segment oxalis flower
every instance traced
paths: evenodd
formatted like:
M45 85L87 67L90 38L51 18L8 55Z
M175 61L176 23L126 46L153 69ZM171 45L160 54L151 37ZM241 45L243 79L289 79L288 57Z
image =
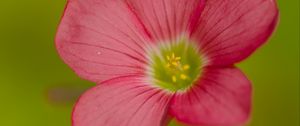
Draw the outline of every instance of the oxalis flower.
M199 126L208 125L217 126L240 125L249 119L251 104L251 83L245 76L234 64L243 60L247 57L265 42L272 32L277 22L278 11L274 0L69 0L66 7L56 38L56 43L59 54L63 59L80 77L97 83L98 85L87 91L79 98L72 115L73 126L160 126L167 125L169 119L174 118L187 125Z

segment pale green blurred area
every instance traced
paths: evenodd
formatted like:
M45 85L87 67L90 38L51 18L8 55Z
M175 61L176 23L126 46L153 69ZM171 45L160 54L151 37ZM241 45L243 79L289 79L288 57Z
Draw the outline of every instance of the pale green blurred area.
M1 0L0 5L0 105L0 126L70 126L71 119L72 103L57 103L48 99L49 90L57 87L70 88L74 95L82 90L94 85L86 81L81 80L61 61L56 52L54 45L54 38L57 26L65 4L65 0ZM299 0L280 0L279 3L281 15L280 24L276 32L270 40L270 42L261 48L253 55L245 61L238 65L248 76L252 80L254 89L254 98L252 120L249 126L299 126L299 26ZM171 126L177 126L173 121Z

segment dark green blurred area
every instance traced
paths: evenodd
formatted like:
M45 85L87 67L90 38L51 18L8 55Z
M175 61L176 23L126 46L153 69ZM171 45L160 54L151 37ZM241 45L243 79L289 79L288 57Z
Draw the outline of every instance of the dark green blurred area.
M0 5L0 100L0 126L69 126L71 121L72 104L78 94L94 84L80 79L61 61L56 52L54 45L54 38L57 26L64 8L65 0L1 0ZM238 65L248 76L252 80L254 88L254 98L252 120L249 126L299 126L299 25L299 0L280 0L278 2L280 7L281 17L279 26L268 44L259 49L254 55ZM63 97L56 96L52 94L58 94ZM174 121L171 125L175 126Z

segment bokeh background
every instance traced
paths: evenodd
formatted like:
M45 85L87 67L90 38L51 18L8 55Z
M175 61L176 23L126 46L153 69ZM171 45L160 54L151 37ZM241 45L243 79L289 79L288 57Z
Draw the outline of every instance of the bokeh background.
M56 52L54 45L54 40L55 32L65 5L65 0L1 0L0 3L0 126L70 126L72 106L78 95L93 84L80 79L61 61ZM281 16L279 25L269 42L261 48L253 55L245 61L237 65L248 75L252 81L254 86L254 97L252 119L249 126L299 126L299 25L299 0L278 0ZM176 122L173 121L170 125L177 126Z

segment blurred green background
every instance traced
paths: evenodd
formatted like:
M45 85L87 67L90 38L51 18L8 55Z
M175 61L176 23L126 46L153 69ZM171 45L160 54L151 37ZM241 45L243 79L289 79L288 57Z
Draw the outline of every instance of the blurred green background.
M79 79L60 59L57 54L54 45L54 38L57 26L64 8L65 0L1 0L0 3L0 100L0 126L70 126L72 106L76 96L93 84ZM299 0L278 0L281 14L280 23L270 42L261 48L253 55L245 61L238 65L248 76L252 80L254 87L254 93L253 114L250 126L299 126L299 25ZM176 126L175 121L171 125Z

